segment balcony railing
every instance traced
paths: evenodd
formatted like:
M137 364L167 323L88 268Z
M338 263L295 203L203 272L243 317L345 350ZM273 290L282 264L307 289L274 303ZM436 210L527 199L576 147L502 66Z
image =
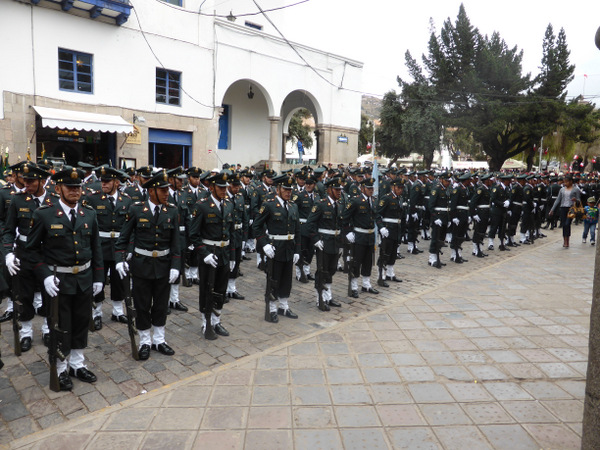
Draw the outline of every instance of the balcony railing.
M91 19L95 19L102 17L113 19L118 26L122 25L128 20L132 6L130 5L129 0L29 0L33 5L43 5L44 2L59 4L62 10L66 12L73 10L79 10L88 12Z

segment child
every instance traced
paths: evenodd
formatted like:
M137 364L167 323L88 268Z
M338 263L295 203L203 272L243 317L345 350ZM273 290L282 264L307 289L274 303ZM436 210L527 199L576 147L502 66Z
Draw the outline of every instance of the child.
M585 208L584 228L583 233L583 237L582 242L586 243L587 234L589 229L590 232L590 244L595 246L595 233L596 225L598 222L598 208L596 205L596 201L595 197L590 197L587 202L588 204Z

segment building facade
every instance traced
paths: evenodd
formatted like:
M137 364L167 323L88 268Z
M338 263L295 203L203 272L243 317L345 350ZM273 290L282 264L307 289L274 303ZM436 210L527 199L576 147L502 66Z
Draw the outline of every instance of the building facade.
M63 157L70 165L82 160L97 165L108 162L119 167L133 165L220 167L222 163L267 164L274 168L284 161L288 125L293 113L302 107L308 109L314 117L318 163L356 160L360 122L362 63L287 41L271 34L254 18L252 22L223 17L232 2L189 0L0 0L0 59L7 63L0 76L0 145L4 151L8 146L11 163L30 152L32 159L40 156Z

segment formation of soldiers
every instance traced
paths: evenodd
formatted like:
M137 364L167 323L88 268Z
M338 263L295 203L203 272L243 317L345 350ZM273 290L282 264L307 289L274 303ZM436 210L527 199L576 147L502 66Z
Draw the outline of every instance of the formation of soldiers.
M105 284L110 284L111 321L129 325L133 358L146 361L154 350L168 356L176 353L166 342L167 316L174 310L186 313L189 309L179 299L179 287L197 285L204 338L212 340L230 335L224 324L226 302L245 299L236 286L242 262L255 251L259 268L265 272L265 321L275 324L281 318L298 319L290 307L292 282L314 283L316 307L323 312L343 305L332 293L333 278L338 271L346 273L349 297L358 298L361 293L379 294L378 289L402 281L395 271L396 260L421 253L420 242L429 240L428 265L439 269L446 265L441 258L443 247L450 247L450 261L460 264L468 261L463 255L464 241L472 241L472 255L482 258L497 247L502 252L543 238L542 228L557 227L556 216L547 215L560 191L562 177L549 174L410 171L404 168L380 169L376 181L370 167L305 167L279 174L267 168L260 172L226 165L221 170L203 171L199 167L158 169L151 166L125 170L79 163L78 167L65 166L56 172L46 160L35 163L29 161L10 166L10 182L0 190L0 221L5 265L0 288L9 301L0 321L14 320L15 353L30 351L34 338L33 319L36 314L43 317L40 337L49 350L52 390L71 390L73 377L85 382L96 382L96 376L86 367L84 353L89 333L102 329ZM600 187L594 177L577 180L586 197L598 196ZM376 289L371 282L373 265L377 267Z

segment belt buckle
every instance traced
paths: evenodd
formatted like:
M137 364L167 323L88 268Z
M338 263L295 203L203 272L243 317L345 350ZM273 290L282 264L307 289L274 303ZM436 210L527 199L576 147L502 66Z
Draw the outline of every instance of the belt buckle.
M294 237L294 235L288 234L287 236L287 240L292 240Z
M115 232L113 231L111 231L110 237L113 238L115 237Z
M157 258L158 256L158 251L154 250L153 252L152 250L152 256L153 258Z
M223 248L225 245L225 241L221 241L220 243L220 247Z
M79 267L78 266L74 266L72 272L74 274L78 274L79 270Z

